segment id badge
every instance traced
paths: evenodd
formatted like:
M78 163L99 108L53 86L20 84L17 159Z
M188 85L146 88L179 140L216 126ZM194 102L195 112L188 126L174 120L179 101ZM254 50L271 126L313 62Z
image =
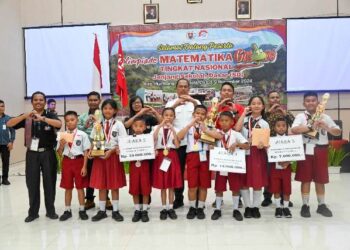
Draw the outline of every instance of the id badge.
M314 152L315 144L313 144L307 143L306 146L306 150L305 154L308 155L314 155Z
M228 172L219 171L221 172L219 173L221 177L222 176L228 176Z
M279 170L283 170L284 168L276 162L276 169Z
M33 138L31 142L30 150L33 151L38 151L39 145L39 139L37 138Z
M199 152L200 160L200 162L204 162L207 161L207 156L206 151L203 151L203 150Z
M6 124L3 124L2 129L5 130L7 129Z
M164 157L160 167L160 171L161 170L165 172L167 172L169 168L171 163L171 159L170 159L166 157Z
M250 155L250 149L249 149L245 151L246 156L247 155Z

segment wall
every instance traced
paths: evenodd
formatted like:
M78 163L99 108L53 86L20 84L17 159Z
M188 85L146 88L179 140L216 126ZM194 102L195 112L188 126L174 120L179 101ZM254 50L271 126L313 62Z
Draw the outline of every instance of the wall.
M6 100L8 113L15 115L23 112L23 108L30 111L31 105L23 100L24 94L24 70L23 41L21 27L61 24L61 0L0 0L0 28L2 39L0 46L0 84L1 90L0 97ZM69 24L105 22L109 22L113 25L134 24L143 24L143 4L150 1L128 0L62 0L63 6L63 18L64 24ZM154 0L153 3L160 3L160 23L197 22L235 20L235 0L203 0L203 4L187 4L186 0L178 0L174 1L168 0ZM290 17L333 16L337 13L336 0L291 0L287 1L275 0L252 0L252 19L274 19ZM23 138L23 131L20 131L18 137L11 162L19 161L24 159ZM67 109L73 109L83 113L87 108L85 99L67 99ZM302 99L300 94L288 95L289 109L302 109L301 103ZM348 136L350 128L350 110L342 110L339 115L346 125L344 135ZM339 0L339 15L350 15L350 0ZM350 108L350 94L341 94L340 104L342 108ZM329 107L337 107L337 100L332 94ZM63 100L59 99L58 106L59 115L63 113ZM333 118L337 118L337 111L328 111Z

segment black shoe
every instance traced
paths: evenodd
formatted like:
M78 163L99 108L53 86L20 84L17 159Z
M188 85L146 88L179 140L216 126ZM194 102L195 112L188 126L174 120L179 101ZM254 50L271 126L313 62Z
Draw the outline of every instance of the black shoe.
M167 211L167 215L168 214L170 219L174 220L178 218L177 217L176 213L174 209L170 209Z
M55 213L51 213L53 214L46 214L46 217L51 218L49 219L55 220L59 218L59 216Z
M241 198L239 198L239 206L237 207L242 208L243 208L243 203Z
M214 212L211 217L211 220L217 220L221 217L222 213L221 215L221 210L217 209L215 209Z
M260 208L255 207L253 208L252 209L252 217L257 219L261 217L261 215L259 209Z
M281 218L283 214L282 209L283 208L276 208L275 213L275 217L277 218Z
M289 209L290 208L283 208L282 213L283 211L283 216L287 218L292 218L292 215Z
M81 211L79 211L79 218L82 220L88 220L89 217L88 216L85 210Z
M205 219L205 215L204 210L203 208L197 208L197 218L201 220L204 219Z
M3 179L2 182L3 185L10 185L11 184L7 179Z
M308 205L304 204L301 209L300 215L305 218L307 218L311 217L310 211L310 207Z
M290 208L294 206L292 202L290 200L288 206L289 208L290 206Z
M194 219L196 216L196 212L197 214L196 208L192 207L191 206L187 214L186 218L189 219Z
M243 219L243 217L239 210L233 210L233 217L238 221L242 221Z
M160 211L160 220L166 220L168 215L168 213L166 209L164 209Z
M132 222L137 222L141 220L141 211L140 210L136 210L135 209L134 214L132 218Z
M265 198L261 204L262 207L268 207L271 203L272 205L272 201L271 198Z
M149 222L148 210L147 212L147 210L143 210L141 213L141 221L144 222Z
M112 214L112 219L116 220L114 221L120 222L124 220L123 216L118 212L120 211L113 211Z
M39 218L39 215L35 215L35 216L30 215L25 218L25 222L28 223L33 221L38 218Z
M95 222L99 221L105 218L107 218L107 216L106 211L101 211L100 209L96 215L92 217L92 221Z
M320 204L322 205L319 205L316 212L324 216L325 217L332 217L333 215L329 208L324 204Z
M252 218L252 208L248 207L246 207L245 210L244 214L244 218Z
M72 217L72 215L71 211L65 210L67 211L63 211L65 212L60 216L59 221L65 221Z
M173 209L177 209L184 206L183 200L175 200L173 205Z

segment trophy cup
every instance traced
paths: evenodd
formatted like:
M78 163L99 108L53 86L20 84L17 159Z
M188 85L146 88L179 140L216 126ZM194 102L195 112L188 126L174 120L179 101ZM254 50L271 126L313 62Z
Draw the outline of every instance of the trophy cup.
M330 96L330 94L329 93L325 93L322 97L322 100L318 105L316 109L316 111L311 118L310 120L309 118L307 125L310 129L310 131L305 133L304 134L305 137L312 139L318 139L319 133L318 131L313 129L312 127L315 122L321 119L321 115L324 113L326 104Z
M96 110L94 114L95 118L96 116L96 121L95 121L92 133L93 133L93 139L92 141L93 147L91 151L91 156L95 157L100 156L104 156L105 152L105 144L103 128L101 123L102 119L102 115L100 110Z
M213 129L215 126L214 121L218 113L218 98L214 97L211 101L211 108L209 113L205 121L205 125L210 129ZM215 143L215 138L212 137L202 132L200 137L199 141L212 145L216 144Z

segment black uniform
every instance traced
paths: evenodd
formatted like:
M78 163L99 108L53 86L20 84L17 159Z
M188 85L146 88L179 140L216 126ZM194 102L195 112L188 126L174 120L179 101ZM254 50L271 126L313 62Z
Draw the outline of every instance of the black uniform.
M54 205L56 189L57 169L57 161L55 153L56 139L56 133L55 128L44 122L33 121L31 135L31 136L39 139L39 147L38 151L32 151L28 147L26 154L26 167L25 171L26 175L26 181L29 197L29 203L30 207L28 212L29 216L37 216L40 208L40 172L42 171L44 191L45 203L46 211L48 216L55 214L55 209ZM49 113L45 110L42 116L52 119L60 120L55 113ZM25 119L13 127L14 129L25 128Z

